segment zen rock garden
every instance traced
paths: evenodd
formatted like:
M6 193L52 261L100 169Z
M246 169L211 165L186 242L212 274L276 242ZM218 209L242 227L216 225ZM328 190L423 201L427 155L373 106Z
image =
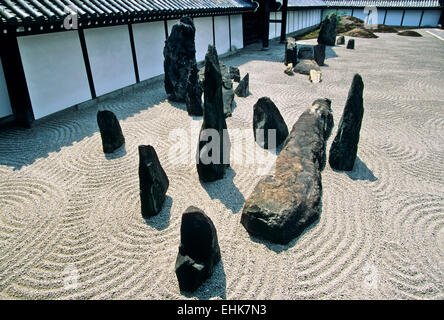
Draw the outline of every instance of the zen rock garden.
M260 97L252 107L253 111L252 127L255 141L263 149L273 149L283 146L276 160L275 172L262 178L246 200L239 220L247 232L253 236L273 243L285 245L299 236L320 218L321 212L322 184L321 174L326 165L327 153L326 146L334 125L332 103L328 98L318 98L302 114L289 131L277 105L268 97ZM196 157L196 170L202 183L224 179L226 169L230 166L230 139L228 135L226 117L231 116L234 96L241 98L249 96L249 73L241 78L239 69L233 66L228 67L220 61L215 47L209 44L204 67L199 71L196 64L194 39L195 27L191 18L183 17L178 24L174 25L171 33L165 44L165 90L171 100L185 102L190 115L203 116ZM183 213L180 231L180 244L175 266L175 270L180 290L190 292L197 290L205 280L211 276L221 257L216 227L208 216L199 208L191 206ZM343 114L329 154L329 165L336 170L352 170L356 158L363 113L363 93L364 85L360 75L356 74L353 79ZM139 145L139 177L141 216L146 219L155 216L162 210L170 182L153 145ZM313 83L321 80L320 66L324 65L326 46L344 42L342 38L336 41L336 35L330 24L335 23L332 17L323 23L317 45L313 48L305 46L299 47L292 37L288 39L285 52L285 64L295 72L308 75ZM105 153L111 153L121 146L125 140L116 116L111 111L98 111L97 118ZM239 84L233 91L233 80Z

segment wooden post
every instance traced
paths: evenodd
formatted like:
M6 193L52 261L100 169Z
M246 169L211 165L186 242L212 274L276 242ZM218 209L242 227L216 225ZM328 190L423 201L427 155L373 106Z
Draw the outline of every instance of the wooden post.
M270 0L265 0L264 3L263 13L264 17L263 19L264 23L263 28L263 33L262 37L263 49L268 49L269 45L269 38L270 10Z
M283 0L282 11L282 18L280 39L280 43L285 43L286 39L286 32L287 20L288 4L288 0Z

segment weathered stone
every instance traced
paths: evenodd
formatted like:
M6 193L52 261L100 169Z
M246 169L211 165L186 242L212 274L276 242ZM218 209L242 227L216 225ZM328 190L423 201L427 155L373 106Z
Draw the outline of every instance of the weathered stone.
M319 44L315 46L314 47L314 59L319 66L323 66L324 64L325 59L326 55L326 48L324 44Z
M240 82L238 86L235 91L235 94L239 97L247 97L249 94L249 73L247 73L243 79Z
M241 78L240 77L240 72L238 68L231 65L229 69L230 77L234 82L240 82Z
M320 44L328 45L330 46L334 46L335 44L337 32L336 33L337 18L334 14L329 17L326 17L324 21L322 21L319 34L317 41Z
M329 158L330 165L333 169L340 170L351 171L354 165L357 153L361 126L364 112L363 99L363 93L364 85L361 77L359 74L355 74L348 96L343 114L339 124L338 131L330 149Z
M343 36L339 36L337 39L337 45L341 45L345 44L345 37Z
M321 71L311 70L310 71L309 80L313 83L318 83L322 81L322 75Z
M294 75L293 68L293 64L291 63L289 63L286 68L285 67L284 73L288 75Z
M181 233L181 241L175 267L176 276L177 276L180 289L184 291L191 292L195 291L206 279L210 277L213 272L214 268L221 259L220 248L218 242L217 232L215 227L210 218L200 209L191 206L182 214Z
M309 75L311 69L312 70L320 71L320 68L314 60L300 60L297 65L293 68L293 71L297 73Z
M253 192L246 201L242 214L241 223L250 234L276 243L285 244L301 234L307 228L319 218L322 192L321 172L325 166L325 152L326 142L333 126L333 117L331 111L331 101L327 99L319 99L314 102L312 107L308 108L294 125L283 149L276 160L276 169L274 175L264 177L256 186Z
M347 47L345 48L350 49L354 49L355 47L355 41L354 39L350 39L347 44Z
M298 51L298 57L300 60L309 59L307 60L312 60L314 59L313 52L313 48L311 47L303 46L305 47L300 47Z
M148 144L148 146L140 145L139 148L139 179L140 191L141 207L142 217L147 218L153 216L160 212L165 199L169 184L169 180L161 165L154 148Z
M196 64L196 60L195 55L196 51L195 46L195 27L193 21L190 17L182 17L179 23L175 24L173 27L170 35L166 41L163 53L164 57L164 64L165 78L164 82L166 92L171 100L176 101L185 102L185 98L187 93L189 74L191 70ZM191 102L202 97L201 96L190 98ZM190 86L194 88L197 84L197 81Z
M298 62L297 45L296 41L294 38L289 37L287 40L285 50L285 62L284 60L285 65L289 65L290 63L294 65Z
M287 126L279 110L269 97L261 97L254 106L253 125L254 134L255 140L259 145L265 149L277 147L283 143L289 134ZM269 146L269 130L274 130L275 132L270 136L275 138L274 144ZM256 131L258 130L264 130L262 131Z
M230 148L230 141L228 135L227 127L223 110L222 79L217 52L214 46L209 45L205 60L204 100L204 119L199 137L199 141L198 152L196 157L197 165L197 169L200 179L205 182L212 181L223 178L227 166L229 166Z
M121 127L117 118L113 112L105 110L106 111L98 111L97 116L97 120L102 140L103 153L111 153L120 147L125 143L125 139L122 132Z
M188 114L194 116L203 116L202 101L202 89L198 82L198 72L197 65L193 63L190 69L188 76L187 84L187 88L185 100Z

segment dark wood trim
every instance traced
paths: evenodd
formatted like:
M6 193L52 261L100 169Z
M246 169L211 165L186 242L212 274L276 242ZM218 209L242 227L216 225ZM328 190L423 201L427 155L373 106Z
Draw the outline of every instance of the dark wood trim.
M8 33L8 34L0 36L0 40L2 44L0 48L0 54L2 61L3 69L11 106L15 117L16 123L29 129L35 119L24 70L17 39L14 34Z
M216 47L216 43L215 30L215 19L213 15L212 18L212 30L213 42L213 46Z
M422 22L424 14L424 11L426 10L422 10L422 11L419 23L418 27L421 27Z
M351 16L353 16L354 12L354 8L352 8Z
M232 44L232 37L231 22L231 15L228 15L229 27L229 52L231 52Z
M94 99L97 97L96 94L94 83L88 52L85 38L84 31L81 27L78 30L81 47L82 52L86 71L92 99Z
M405 13L406 10L404 8L401 21L400 26L403 26L403 24Z
M133 60L134 70L136 81L138 84L140 81L139 72L138 68L138 64L136 52L134 37L132 25L130 22L128 25L128 28L130 40L132 55Z
M385 26L387 15L388 9L385 9L385 13L383 23Z
M287 23L288 4L288 0L283 0L282 7L282 18L281 16L282 21L281 28L280 39L280 43L285 43L286 39Z
M165 39L168 39L168 22L165 18L164 23L165 35Z
M269 45L269 38L270 18L270 2L269 0L265 0L263 4L263 26L262 43L263 49L268 49Z

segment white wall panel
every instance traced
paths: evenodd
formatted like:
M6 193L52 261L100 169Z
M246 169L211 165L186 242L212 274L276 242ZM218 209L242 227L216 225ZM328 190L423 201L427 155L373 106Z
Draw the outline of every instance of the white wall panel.
M0 62L0 118L2 118L13 114L10 103L8 92L4 75L3 68L1 61Z
M365 14L364 9L359 8L361 9L354 9L354 11L353 16L358 18L364 21L365 22L368 16L368 13L366 13Z
M213 45L213 26L212 17L203 17L201 18L194 18L194 22L196 29L195 41L196 47L196 59L199 63L199 61L203 61L208 50L208 46L209 44Z
M218 54L223 54L227 52L229 52L230 48L229 27L229 21L228 16L216 16L215 18L214 16L215 32L215 43Z
M394 26L400 26L402 17L403 10L393 10L389 9L387 13L386 22L385 24L387 25Z
M238 49L243 48L243 26L242 15L232 15L234 16L230 16L231 26L231 44Z
M85 36L92 73L97 96L99 96L124 87L135 83L136 82L129 35L128 25L89 29L85 30Z
M425 10L421 24L421 26L428 26L435 27L438 25L440 16L441 14L441 10L437 9L438 10L429 9L431 10Z
M163 20L158 22L142 23L133 25L133 32L140 79L142 81L159 75L164 73L163 63L164 59L163 55L163 51L165 39L165 32Z
M406 10L405 13L403 23L402 25L405 26L419 26L422 10Z
M41 35L35 35L19 37L18 42L28 88L35 117L37 119L90 99L91 96L79 38L77 31L68 31Z
M378 9L377 13L378 15L378 24L382 24L384 23L384 19L386 10L384 9Z

